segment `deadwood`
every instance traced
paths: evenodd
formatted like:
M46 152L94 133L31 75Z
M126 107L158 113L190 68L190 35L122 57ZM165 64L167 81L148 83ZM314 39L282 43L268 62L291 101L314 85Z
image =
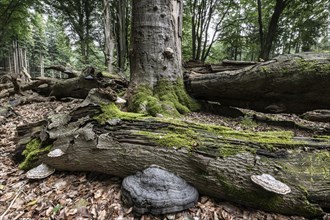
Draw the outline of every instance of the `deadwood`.
M310 217L322 216L325 210L329 210L330 186L330 177L329 173L330 161L329 151L330 147L329 138L324 137L304 138L298 138L285 132L273 133L255 133L234 131L229 128L198 124L186 121L170 119L147 118L140 115L132 115L120 114L116 111L107 115L108 119L102 117L103 124L94 117L102 112L101 108L97 105L85 102L83 106L67 115L55 115L47 119L46 127L40 131L41 122L36 124L36 130L30 127L18 128L23 137L39 138L44 146L52 144L51 150L61 149L65 154L54 159L45 155L41 157L41 161L59 170L101 172L121 177L125 177L154 164L161 166L179 175L198 188L201 194L272 212ZM269 174L291 187L291 193L284 195L280 195L269 192L254 184L250 176L263 173ZM26 140L20 142L23 146Z
M186 84L187 88L191 95L199 99L217 101L224 105L235 106L252 109L259 111L278 112L290 112L301 113L316 109L330 109L330 53L317 54L313 53L303 53L305 54L285 55L277 57L270 61L260 63L235 70L228 71L224 71L217 73L200 74L196 73L190 74Z
M71 68L60 65L52 65L54 66L50 66L43 68L46 70L52 70L59 71L67 75L69 77L67 78L71 78L78 77L81 73L79 71L73 70Z

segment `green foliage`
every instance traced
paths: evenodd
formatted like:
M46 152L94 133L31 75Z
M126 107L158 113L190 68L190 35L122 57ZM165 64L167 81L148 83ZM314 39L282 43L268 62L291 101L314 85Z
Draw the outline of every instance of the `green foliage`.
M33 19L33 15L30 11L32 7L37 1L31 0L2 0L0 3L0 40L1 46L5 45L6 43L10 42L14 39L17 39L23 41L27 40L29 38L31 30L30 28L30 24Z
M254 119L250 116L245 115L242 119L241 122L241 124L247 127L251 127L252 128L257 126L257 123L253 120Z
M54 209L52 210L53 214L56 214L54 215L58 214L63 207L62 205L58 204L52 208Z
M314 50L317 49L316 45L324 49L329 49L329 37L326 29L329 24L329 0L309 1L300 1L294 0L289 3L280 17L278 29L274 36L273 46L271 52L271 57L281 53L289 53ZM257 60L260 52L260 46L258 18L257 1L247 0L232 1L228 13L224 19L222 25L218 27L219 33L215 43L213 44L206 62L218 62L223 59L242 60ZM192 20L193 12L191 8L192 1L186 0L183 21L183 37L182 48L184 60L189 60L192 56ZM265 36L268 32L269 25L276 1L270 0L262 0L262 18L264 34ZM227 1L223 1L222 7L218 7L213 11L216 17L221 18L225 13L226 7L224 7ZM198 0L200 7L205 7L202 3L208 1ZM214 27L210 29L210 33L214 32ZM194 10L205 10L198 7ZM209 36L207 44L211 41ZM320 36L323 40L319 43Z

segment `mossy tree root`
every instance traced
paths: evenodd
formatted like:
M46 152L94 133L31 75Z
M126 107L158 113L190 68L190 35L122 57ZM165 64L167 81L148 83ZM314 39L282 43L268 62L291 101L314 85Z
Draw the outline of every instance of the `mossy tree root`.
M199 104L188 95L181 80L179 80L176 82L172 82L165 80L160 80L157 85L153 89L145 85L140 85L135 89L134 94L130 97L129 104L129 111L152 115L153 116L160 114L168 116L178 116L181 114L187 113L191 111L195 111L200 108Z

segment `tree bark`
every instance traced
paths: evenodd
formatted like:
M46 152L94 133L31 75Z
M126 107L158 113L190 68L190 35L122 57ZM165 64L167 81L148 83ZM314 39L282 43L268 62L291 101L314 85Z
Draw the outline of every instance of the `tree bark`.
M113 62L114 42L113 26L113 22L111 18L111 10L110 1L108 0L103 0L103 8L104 6L103 14L104 23L105 43L105 56L106 64L108 68L108 72L111 73L113 72L112 62Z
M139 85L141 84L146 85L152 88L156 85L160 79L165 78L170 81L175 81L178 79L182 78L181 63L181 39L179 36L178 30L181 14L180 15L182 4L182 2L175 0L168 1L158 0L157 1L151 0L142 1L134 0L133 5L132 37L131 70L131 81L135 84Z
M127 17L128 11L127 13L128 1L126 0L121 0L116 3L117 9L117 14L114 16L117 16L117 28L116 26L117 32L117 59L119 71L122 76L124 76L125 68L126 68L127 54L127 49L128 45L127 38Z
M103 125L92 119L95 115L101 112L100 107L88 104L66 115L55 115L50 118L47 123L37 123L38 129L17 129L21 137L20 145L26 143L26 137L31 137L31 131L34 137L38 137L46 144L52 143L52 150L61 149L65 154L57 158L43 157L43 162L59 170L101 172L121 177L125 177L154 164L161 166L177 174L195 186L201 194L272 212L309 217L317 217L322 215L324 210L329 210L330 188L329 184L330 178L329 172L330 160L329 154L330 144L329 139L301 138L286 136L282 133L259 133L239 132L223 127L202 125L191 122L170 119L144 118L128 119L124 117L108 115L108 121ZM279 195L266 191L253 183L250 179L251 175L266 173L285 183L291 188L292 192L286 195ZM39 125L46 125L47 129L42 130Z
M191 74L186 84L188 92L195 98L220 102L220 104L252 109L263 112L268 111L301 113L316 109L330 109L330 55L327 53L322 54L308 53L279 56L270 61L256 64L237 70L206 74Z

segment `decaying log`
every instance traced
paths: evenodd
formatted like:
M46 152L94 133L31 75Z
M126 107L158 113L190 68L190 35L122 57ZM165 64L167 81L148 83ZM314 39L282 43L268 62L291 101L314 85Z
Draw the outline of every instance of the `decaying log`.
M325 110L316 110L304 113L302 116L302 118L307 120L319 122L330 122L330 110L329 110L323 109Z
M328 110L320 110L306 113L300 117L294 114L289 114L281 113L275 114L258 112L248 109L239 108L226 106L221 105L220 103L207 101L209 102L201 102L204 112L208 112L210 113L227 117L236 118L240 117L241 118L246 117L257 122L264 123L268 125L276 126L282 128L288 128L298 130L311 132L316 134L320 134L330 135L330 125L329 121L330 115Z
M177 174L195 186L201 194L272 212L310 217L322 216L325 210L330 210L330 176L329 172L330 162L330 141L327 137L302 138L294 137L283 133L241 133L228 128L199 124L191 122L171 119L145 117L120 114L115 110L113 116L108 112L106 120L104 124L95 120L95 115L101 112L100 106L90 103L86 103L68 115L55 115L48 119L46 127L39 135L43 143L52 143L52 150L61 149L65 154L56 158L51 158L46 155L40 159L45 163L59 170L101 172L121 177L125 177L154 164L161 166ZM291 189L291 193L284 195L279 195L266 191L252 182L250 176L262 173L269 174L288 185ZM31 130L30 126L26 129L19 129L25 138L27 130ZM34 137L38 137L38 133L34 131ZM43 123L38 123L35 127L39 127Z
M257 64L233 71L226 71L218 73L202 74L191 74L186 84L187 89L194 98L215 101L219 102L224 105L234 106L262 111L275 112L285 112L302 113L316 109L330 109L330 53L314 54L316 53L302 53L304 54L287 55L279 56L270 61Z
M117 78L111 78L103 76L100 72L96 72L94 68L88 67L77 77L66 79L62 79L43 77L39 77L33 78L31 82L25 84L19 85L20 90L23 91L31 90L41 95L46 96L53 96L57 98L64 98L69 97L85 99L89 91L94 88L104 88L109 87L118 92L122 91L124 89L128 87L128 83L125 79ZM1 91L0 98L11 96L17 93L14 88L8 88Z
M80 74L80 72L75 70L72 70L71 68L60 65L52 65L54 66L50 66L43 68L46 70L54 70L59 71L67 75L69 77L67 78L71 78L78 77Z
M257 63L258 62L250 61L239 61L227 60L223 60L221 63L217 64L205 64L205 63L189 61L182 66L189 71L194 72L201 74L212 73L217 73L227 71L232 71L244 68L244 67L256 65Z

